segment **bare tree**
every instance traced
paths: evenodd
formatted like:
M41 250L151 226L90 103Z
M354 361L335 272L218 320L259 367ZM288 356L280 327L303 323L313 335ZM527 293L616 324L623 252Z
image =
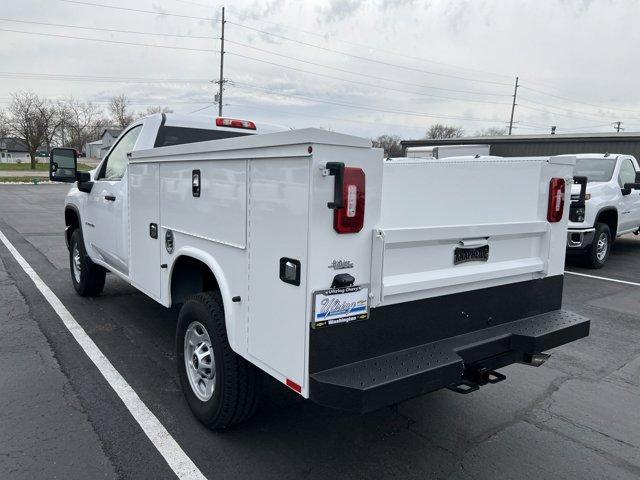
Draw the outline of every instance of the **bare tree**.
M109 103L108 107L112 117L112 123L123 129L134 120L134 115L129 109L130 103L128 98L125 94L121 94L112 98Z
M83 102L70 97L59 103L63 121L62 128L63 140L66 145L81 151L83 147L86 143L97 139L100 134L109 124L108 119L104 118L102 110L100 107L90 102Z
M8 108L6 124L9 134L21 139L27 147L31 160L31 168L36 169L36 155L39 148L44 145L48 147L59 126L59 112L55 105L46 99L38 96L32 92L27 91L11 94L12 98Z
M430 139L439 139L456 138L464 136L464 129L460 127L456 126L440 124L435 124L430 126L425 135L425 138Z
M490 136L497 136L506 135L507 133L507 129L503 127L491 127L482 129L476 131L475 136L481 137Z
M393 135L383 134L372 140L372 143L374 147L383 149L386 157L391 157L398 156L402 155L402 147L400 143L401 139L398 135Z
M146 111L142 112L140 112L139 116L141 117L155 114L160 113L173 113L172 109L168 107L156 106L149 106L151 107L147 107Z
M7 117L4 111L0 110L0 138L8 137L9 131Z

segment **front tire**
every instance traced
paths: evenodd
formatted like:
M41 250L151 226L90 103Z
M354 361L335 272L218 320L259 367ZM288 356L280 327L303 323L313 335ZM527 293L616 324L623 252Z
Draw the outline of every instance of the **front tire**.
M73 231L70 240L70 268L73 285L77 293L82 296L98 296L102 292L105 282L106 270L102 267L93 263L87 254L85 248L80 228Z
M594 237L591 245L588 248L585 253L585 259L589 267L595 269L599 269L603 267L609 256L612 243L611 232L609 226L603 223L596 223Z
M178 372L184 395L195 416L210 429L220 430L241 422L252 416L257 407L260 390L260 375L257 368L235 353L228 344L222 299L219 292L205 292L189 297L180 310L176 334L176 355Z

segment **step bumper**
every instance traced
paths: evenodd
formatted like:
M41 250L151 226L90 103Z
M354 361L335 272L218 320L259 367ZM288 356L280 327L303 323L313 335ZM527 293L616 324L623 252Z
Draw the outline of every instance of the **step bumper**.
M312 401L325 406L362 412L371 411L443 388L456 386L462 383L475 383L477 371L491 371L516 362L526 362L531 356L587 336L591 322L586 318L569 311L556 310L422 345L314 373L310 377L310 397Z

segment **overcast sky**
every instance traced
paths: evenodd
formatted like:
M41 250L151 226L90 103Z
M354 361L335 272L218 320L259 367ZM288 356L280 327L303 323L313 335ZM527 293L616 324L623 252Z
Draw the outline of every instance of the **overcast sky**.
M515 76L520 76L515 133L546 133L553 124L559 132L613 131L612 122L622 120L627 130L640 130L639 74L640 2L636 0L526 0L356 1L235 0L227 5L225 76L224 115L298 127L317 126L370 137L389 132L405 138L420 138L431 124L438 122L462 126L469 135L488 127L505 127L509 119ZM72 3L60 0L3 0L0 25L0 107L8 101L10 93L24 88L53 99L71 95L79 99L106 102L110 96L126 92L139 112L149 104L166 105L181 113L216 114L212 104L219 67L220 3L209 0L84 0ZM147 11L137 12L95 5L106 5ZM70 75L66 80L53 80L50 75ZM116 32L112 30L142 32L146 34ZM123 43L97 42L91 38Z

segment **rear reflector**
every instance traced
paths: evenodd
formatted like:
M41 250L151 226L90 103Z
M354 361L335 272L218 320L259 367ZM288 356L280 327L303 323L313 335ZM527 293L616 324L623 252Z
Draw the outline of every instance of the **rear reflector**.
M342 188L342 207L334 210L334 227L335 231L341 234L348 233L356 233L363 229L365 208L365 173L361 168L345 167Z
M291 380L287 378L286 381L286 385L290 388L300 394L302 389L301 386Z
M256 126L254 122L246 120L235 119L220 117L216 117L216 125L220 127L226 127L247 129L256 130Z
M562 178L552 178L550 182L549 197L547 220L553 223L558 222L562 219L564 208L565 186L565 180Z

